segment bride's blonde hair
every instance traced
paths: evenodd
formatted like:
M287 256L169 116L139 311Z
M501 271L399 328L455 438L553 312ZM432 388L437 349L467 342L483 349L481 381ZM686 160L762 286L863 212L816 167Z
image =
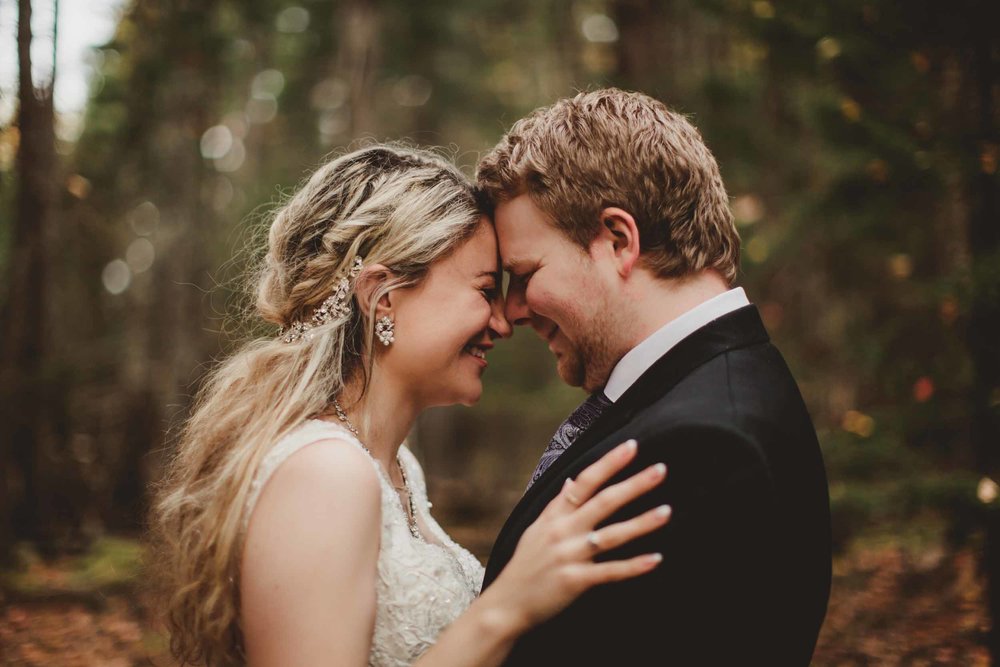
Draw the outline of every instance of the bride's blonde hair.
M469 181L451 164L430 152L380 144L344 155L320 167L276 214L270 227L267 251L256 278L256 308L261 318L281 327L308 321L316 308L333 293L339 277L348 273L356 257L391 268L392 276L377 286L365 314L351 292L347 298L352 310L309 331L309 335L287 344L277 337L247 342L208 375L178 439L153 505L151 520L155 569L167 593L165 613L174 655L186 664L229 665L243 662L239 609L239 568L244 536L245 510L257 466L271 445L305 419L323 412L350 377L370 377L375 304L386 291L418 283L434 261L447 255L473 234L481 215Z

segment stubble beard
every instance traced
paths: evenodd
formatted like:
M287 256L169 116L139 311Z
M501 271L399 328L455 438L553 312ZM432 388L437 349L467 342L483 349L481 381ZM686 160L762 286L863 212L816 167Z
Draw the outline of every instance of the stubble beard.
M563 380L571 386L579 386L589 393L604 387L612 369L617 361L612 345L614 339L612 327L612 319L603 312L597 314L589 325L576 327L582 333L577 341L570 341L570 349L561 357L558 371Z

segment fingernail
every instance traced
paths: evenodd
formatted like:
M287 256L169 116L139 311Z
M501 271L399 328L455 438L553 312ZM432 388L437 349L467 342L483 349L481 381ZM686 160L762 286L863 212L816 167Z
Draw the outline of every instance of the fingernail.
M622 444L622 452L626 455L630 455L636 451L637 447L637 443L635 439L630 439Z
M566 478L564 482L564 486L563 488L567 487L572 483L572 479L570 478Z
M656 508L656 514L664 519L668 519L672 513L672 509L670 505L665 504Z
M653 553L648 555L647 556L647 562L651 565L655 565L660 563L663 559L662 553Z
M654 475L661 476L665 474L667 469L665 464L661 462L656 464L652 468Z

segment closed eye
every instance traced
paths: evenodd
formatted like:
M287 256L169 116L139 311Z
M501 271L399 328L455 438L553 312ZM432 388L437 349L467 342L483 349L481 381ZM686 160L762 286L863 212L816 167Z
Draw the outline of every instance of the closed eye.
M497 298L499 294L498 287L494 284L492 285L480 288L479 290L483 295L486 300L491 302Z
M534 273L534 270L523 274L515 273L509 273L509 288L524 288L530 280Z

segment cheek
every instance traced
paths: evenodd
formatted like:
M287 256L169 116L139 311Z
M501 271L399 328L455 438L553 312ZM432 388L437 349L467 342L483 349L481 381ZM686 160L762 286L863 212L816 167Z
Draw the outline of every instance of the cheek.
M455 333L456 343L464 347L469 341L488 328L492 310L491 305L482 298L477 301L467 303L460 307L462 315L461 320L461 325L455 326Z
M534 312L545 315L548 308L549 300L549 293L544 283L536 281L530 281L523 292L525 304Z
M423 352L428 358L438 358L447 363L457 353L461 353L469 342L477 339L481 333L487 330L492 311L489 303L481 298L477 300L468 300L441 305L440 311L447 312L449 316L435 319L435 324L426 328L421 337L426 347ZM429 316L435 318L434 313Z
M525 295L525 301L532 312L554 321L562 319L565 314L566 310L560 297L559 285L548 282L538 282L537 284L529 283ZM575 295L570 298L580 298Z

